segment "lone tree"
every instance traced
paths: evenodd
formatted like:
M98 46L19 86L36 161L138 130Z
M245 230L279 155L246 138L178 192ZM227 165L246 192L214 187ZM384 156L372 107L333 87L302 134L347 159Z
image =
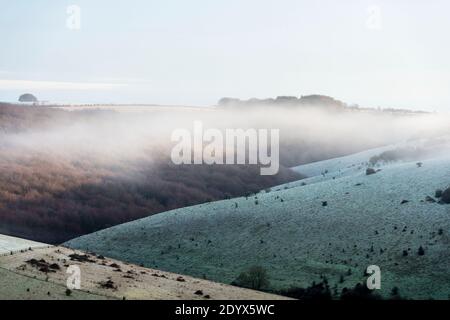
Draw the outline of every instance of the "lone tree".
M448 188L444 191L442 192L441 197L441 201L446 204L450 204L450 187Z
M418 250L418 254L419 256L423 256L425 253L425 251L423 247L421 245Z
M259 266L253 266L246 271L241 273L236 280L232 281L232 285L258 290L266 288L270 286L269 278L267 272L263 267Z
M38 99L33 95L29 93L26 93L21 95L18 100L20 102L30 102L34 103L38 102Z

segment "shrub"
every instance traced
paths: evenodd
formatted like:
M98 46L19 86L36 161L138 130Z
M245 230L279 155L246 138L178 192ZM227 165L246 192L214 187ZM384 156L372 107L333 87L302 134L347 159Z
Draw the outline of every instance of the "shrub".
M318 284L313 283L310 287L305 288L295 287L285 290L278 292L279 294L296 299L306 301L318 301L331 300L332 296L329 287L325 281Z
M268 275L266 269L260 266L254 266L243 272L232 282L232 285L238 286L251 289L258 290L270 287L270 283Z
M441 200L443 203L450 204L450 187L448 188L444 191L443 192L441 198Z
M418 250L418 254L419 256L423 256L425 253L425 251L423 247L421 245Z
M350 289L347 288L343 288L340 298L342 300L380 300L381 298L378 294L374 294L373 291L368 289L367 286L358 283L354 288Z
M391 296L391 300L402 300L404 299L400 296L398 287L393 287L390 294Z

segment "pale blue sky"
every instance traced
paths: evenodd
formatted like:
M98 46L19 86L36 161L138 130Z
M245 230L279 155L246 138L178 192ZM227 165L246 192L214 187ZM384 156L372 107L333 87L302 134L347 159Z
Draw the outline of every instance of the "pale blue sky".
M373 107L404 107L443 111L450 111L450 49L448 33L450 29L450 2L446 0L393 0L379 1L349 0L338 1L250 0L205 1L144 0L114 1L98 0L66 1L44 0L0 0L0 101L14 101L21 92L30 91L43 100L85 102L120 102L204 105L212 105L223 95L242 98L321 93L330 95L348 102ZM73 4L81 7L81 30L71 30L66 27L67 6Z

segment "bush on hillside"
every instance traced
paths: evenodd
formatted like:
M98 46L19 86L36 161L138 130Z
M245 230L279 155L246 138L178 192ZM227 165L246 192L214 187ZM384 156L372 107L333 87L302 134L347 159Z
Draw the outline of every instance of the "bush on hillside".
M310 287L305 288L295 287L285 290L279 291L278 294L300 300L307 301L318 301L331 300L332 296L328 284L324 281L317 284L313 283Z
M441 201L446 204L450 204L450 187L448 188L444 191L442 193L441 197Z
M423 247L421 245L418 250L418 254L419 256L423 256L425 253L425 251Z
M391 295L390 299L393 300L403 300L403 299L400 294L399 291L398 287L393 287L391 291L391 292L390 296Z
M256 290L267 289L270 285L269 277L267 273L266 269L260 266L254 266L243 272L232 282L232 285Z
M346 288L343 288L341 294L340 299L343 300L379 300L382 298L377 294L373 293L373 290L368 289L365 285L358 283L355 287L350 289Z

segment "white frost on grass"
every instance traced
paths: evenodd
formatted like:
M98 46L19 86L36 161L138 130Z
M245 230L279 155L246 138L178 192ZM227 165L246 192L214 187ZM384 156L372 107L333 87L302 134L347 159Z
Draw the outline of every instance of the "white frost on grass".
M14 252L22 250L27 250L30 248L46 247L50 245L42 243L37 242L19 238L3 235L0 234L0 255L12 252Z
M382 273L382 295L388 297L393 287L398 287L403 297L447 299L450 292L450 205L425 201L427 196L433 197L436 190L450 187L450 156L440 156L423 160L423 167L418 167L415 162L401 162L384 165L381 172L368 176L361 170L353 170L338 179L326 179L310 184L239 198L209 203L170 211L87 235L68 242L71 247L90 250L115 258L165 270L229 283L250 266L259 265L267 268L273 288L305 287L325 276L332 289L335 285L338 292L344 287L353 287L356 283L365 281L364 271L367 266L373 264L380 266ZM359 162L373 153L368 153L333 162L310 164L310 169L318 172L327 167L335 171L340 167ZM426 250L424 256L417 255L420 245ZM345 281L338 281L342 275Z

